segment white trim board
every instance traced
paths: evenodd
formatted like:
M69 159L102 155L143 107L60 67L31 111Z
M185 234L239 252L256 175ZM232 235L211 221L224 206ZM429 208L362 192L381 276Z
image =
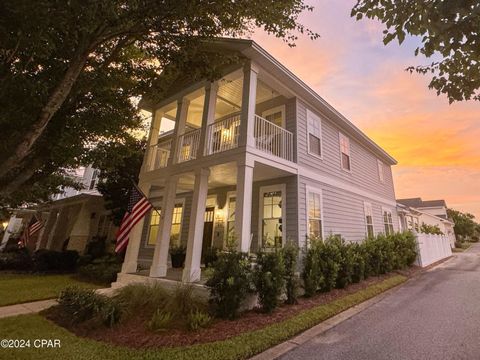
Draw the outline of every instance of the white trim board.
M355 194L360 195L369 199L374 200L383 204L392 206L396 207L396 199L388 199L378 195L366 190L364 190L354 185L349 184L337 179L327 176L321 174L303 167L299 167L298 172L298 176L303 176L311 180L338 188L349 192Z

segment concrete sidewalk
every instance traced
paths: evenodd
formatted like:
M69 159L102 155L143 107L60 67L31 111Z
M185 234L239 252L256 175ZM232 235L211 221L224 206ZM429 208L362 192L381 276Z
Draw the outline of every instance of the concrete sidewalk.
M6 306L0 307L0 318L10 317L13 316L20 315L24 314L37 313L52 306L57 304L57 301L54 299L50 299L48 300L44 300L26 303Z

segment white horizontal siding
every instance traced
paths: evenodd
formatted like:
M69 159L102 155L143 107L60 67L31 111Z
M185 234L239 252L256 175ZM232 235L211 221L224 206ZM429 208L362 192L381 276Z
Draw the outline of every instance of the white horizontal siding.
M398 221L396 211L389 206L378 202L378 201L325 184L304 177L300 177L299 182L299 226L300 240L305 239L307 228L307 218L306 213L307 209L306 192L306 187L316 188L322 190L323 220L324 235L339 234L347 241L361 241L365 239L366 235L366 228L364 210L364 201L372 203L372 208L375 232L379 233L384 231L382 211L382 207L392 209L393 223L395 230L398 230Z
M316 157L308 154L307 143L307 124L306 113L307 107L301 100L297 100L296 108L297 118L297 141L298 153L297 157L299 165L343 181L386 198L395 199L391 166L385 165L385 182L381 183L379 179L377 163L377 157L354 139L350 137L351 172L343 171L340 164L339 135L340 129L331 121L321 114L319 114L322 120L322 160Z

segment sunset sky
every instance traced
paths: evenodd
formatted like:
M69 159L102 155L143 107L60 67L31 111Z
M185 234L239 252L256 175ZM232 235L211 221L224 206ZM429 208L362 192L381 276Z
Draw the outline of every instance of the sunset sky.
M305 36L299 39L295 48L290 48L281 41L258 31L251 37L291 70L338 110L393 156L400 163L393 169L397 198L412 197L421 197L425 200L436 199L445 199L449 207L473 213L480 221L480 103L471 101L450 105L444 95L437 96L435 91L428 89L429 77L406 72L405 68L410 65L426 64L432 61L412 55L420 40L413 38L407 39L401 47L396 42L384 47L382 40L382 23L368 20L357 21L349 16L355 1L320 0L314 3L315 10L302 16L302 23L320 34L322 38L312 41Z

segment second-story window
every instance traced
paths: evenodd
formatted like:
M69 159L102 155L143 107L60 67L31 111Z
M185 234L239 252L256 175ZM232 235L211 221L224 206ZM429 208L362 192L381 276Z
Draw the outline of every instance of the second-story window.
M308 144L308 152L313 155L320 157L322 156L322 136L321 119L315 114L307 109L307 124L308 140L307 138Z
M386 182L385 181L384 170L384 164L379 160L377 160L378 173L379 177L379 181L382 183Z
M351 170L350 151L350 143L349 138L344 135L340 133L339 134L340 151L341 159L341 163L342 169L349 171Z
M95 189L98 177L99 172L98 170L94 170L92 176L89 187L89 190L91 190Z

